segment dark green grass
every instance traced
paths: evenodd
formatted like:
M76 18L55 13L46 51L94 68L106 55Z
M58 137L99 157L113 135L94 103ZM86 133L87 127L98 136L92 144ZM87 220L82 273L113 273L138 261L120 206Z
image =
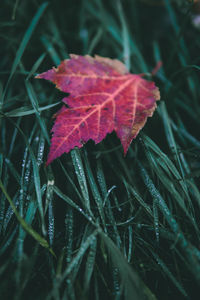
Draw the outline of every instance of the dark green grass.
M82 299L131 299L196 299L200 281L200 192L199 188L200 164L200 140L199 136L200 118L200 32L191 25L191 5L186 1L162 1L162 6L153 6L137 0L111 1L96 0L86 1L15 1L8 0L1 4L0 36L1 40L0 81L0 191L0 299L65 299L69 300ZM68 57L69 53L99 55L121 59L133 73L146 73L147 78L155 81L161 92L161 100L155 113L132 144L125 158L116 134L111 134L101 143L96 145L91 141L80 150L74 150L55 160L49 167L45 166L50 144L50 131L53 121L51 117L60 108L63 95L50 83L34 79L35 74L45 71ZM153 79L150 73L160 60L164 64Z

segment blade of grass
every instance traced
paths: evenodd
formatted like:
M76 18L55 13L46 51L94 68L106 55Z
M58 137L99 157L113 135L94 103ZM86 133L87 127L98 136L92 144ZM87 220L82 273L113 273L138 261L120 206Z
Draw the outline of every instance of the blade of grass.
M100 232L100 235L106 246L108 251L110 254L114 265L119 269L125 296L125 299L130 300L135 299L139 300L146 299L156 300L156 298L150 290L144 284L139 277L135 271L131 268L130 267L125 259L117 247L112 241L109 237L108 237L102 232Z
M41 41L44 46L52 59L52 61L56 64L54 65L59 65L61 61L61 60L58 54L53 46L53 45L48 39L46 36L42 36L41 39Z
M40 245L49 250L50 253L55 256L55 254L51 248L49 246L48 242L41 236L35 231L34 231L30 225L26 223L24 219L22 218L21 217L18 212L10 197L5 189L1 180L0 181L0 187L5 196L13 210L19 222L25 231L31 235Z
M94 269L95 259L97 247L97 239L93 239L95 240L91 243L89 251L86 262L85 272L84 277L84 287L85 293L89 288L89 286Z
M59 287L66 278L78 264L80 260L84 255L87 250L94 241L99 233L99 229L95 229L88 237L86 240L81 246L76 255L64 271L57 279L56 286L56 288ZM50 300L52 296L52 293L50 293L47 297L48 300Z
M23 54L30 39L39 21L48 5L48 2L43 2L45 3L42 3L32 20L27 30L26 31L24 36L17 51L14 62L13 63L11 71L2 96L2 101L0 104L0 108L2 107L7 90L10 82L19 64Z
M129 33L127 25L124 14L122 6L120 0L117 0L117 8L121 24L122 30L122 38L123 52L123 56L124 62L128 70L130 71L131 62L130 61L130 50L129 37Z
M29 81L25 81L25 84L29 98L34 110L38 121L40 125L42 131L45 138L48 143L49 145L50 143L50 141L48 133L44 121L40 115L38 101L36 95L32 86L30 82Z
M103 227L104 225L104 230L106 230L105 217L103 207L103 200L99 192L98 187L94 178L90 165L87 154L86 149L84 152L84 160L86 168L86 172L92 193L98 209L100 217L102 221Z
M170 211L163 198L155 187L147 172L139 161L138 162L138 163L140 170L142 179L143 178L144 182L153 198L156 199L160 210L163 214L172 230L177 236L178 239L177 242L185 253L187 259L192 267L190 270L193 274L198 282L200 283L200 252L192 245L187 241L184 235L180 229L175 219L172 215Z
M33 114L35 114L35 109L30 109L29 107L25 107L25 106L5 113L4 115L8 117L21 117ZM56 102L56 103L48 105L42 107L38 107L38 111L39 113L43 111L51 109L51 108L56 106L60 104L60 102Z
M53 188L55 193L62 199L66 202L71 206L81 213L85 218L93 224L96 224L94 223L93 222L91 216L84 212L82 208L81 208L75 203L70 198L64 194L55 186Z
M8 119L20 133L22 136L28 149L30 153L32 163L33 167L34 181L37 198L38 207L41 219L42 229L44 235L46 235L46 232L44 218L44 214L42 201L41 190L40 181L39 170L37 162L31 146L30 145L25 135L19 126L10 119L8 117Z
M81 152L77 149L73 150L72 149L71 154L72 162L74 166L75 171L83 197L82 202L84 206L87 210L92 217L93 215L90 205L90 200L89 196L88 189L85 172L83 165L82 160L80 153Z
M28 75L26 78L27 82L31 77L32 76L33 76L43 61L46 55L46 53L43 53L36 61L33 66Z

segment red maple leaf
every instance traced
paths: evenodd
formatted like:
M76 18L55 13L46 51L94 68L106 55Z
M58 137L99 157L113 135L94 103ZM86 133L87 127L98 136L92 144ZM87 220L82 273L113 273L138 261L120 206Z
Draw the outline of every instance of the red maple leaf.
M56 84L56 87L62 91L71 94L67 97L63 98L63 102L69 107L63 106L56 116L55 123L52 130L53 134L52 138L50 151L47 162L47 165L62 154L69 151L75 147L81 148L89 139L94 140L96 144L103 140L108 133L115 131L121 141L125 155L130 144L144 125L148 117L152 115L156 107L156 100L160 100L160 93L154 82L150 82L142 78L142 75L130 74L123 63L115 59L105 58L98 56L92 57L88 55L84 56L75 55L73 54L70 59L65 60L56 68L51 69L37 76L37 78L43 78L51 81Z

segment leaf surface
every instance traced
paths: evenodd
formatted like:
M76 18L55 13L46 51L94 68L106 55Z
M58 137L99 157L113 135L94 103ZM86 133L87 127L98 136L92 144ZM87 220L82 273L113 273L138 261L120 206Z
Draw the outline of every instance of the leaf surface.
M55 124L52 129L53 134L47 164L51 163L55 159L65 152L68 152L75 147L81 148L89 139L93 139L96 144L102 141L108 133L115 131L121 141L125 155L130 144L144 125L148 117L152 115L156 107L156 101L160 99L160 94L158 89L153 82L148 81L142 78L142 75L137 75L129 73L123 63L115 59L105 58L98 56L92 57L88 55L82 56L71 54L69 59L63 61L57 68L53 68L37 76L37 78L43 78L51 81L55 84L57 88L64 92L69 93L68 97L63 98L63 102L68 106L63 106L56 116Z

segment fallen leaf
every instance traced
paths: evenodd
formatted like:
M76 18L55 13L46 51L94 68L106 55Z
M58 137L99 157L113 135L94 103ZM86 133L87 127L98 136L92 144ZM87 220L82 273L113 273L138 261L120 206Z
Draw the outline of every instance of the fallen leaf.
M56 114L56 119L52 130L53 134L48 158L47 165L62 154L69 151L75 147L81 148L89 139L93 139L96 144L102 141L108 133L115 131L121 141L125 155L130 144L144 125L148 117L152 115L156 107L156 101L160 99L160 94L158 89L153 82L143 79L141 75L130 74L123 63L115 59L105 58L98 56L92 57L88 55L82 56L71 54L69 59L65 60L56 68L51 69L39 75L35 78L43 78L51 81L56 84L56 87L62 91L71 94L67 97L63 98L63 102L68 106L63 106L60 111Z

